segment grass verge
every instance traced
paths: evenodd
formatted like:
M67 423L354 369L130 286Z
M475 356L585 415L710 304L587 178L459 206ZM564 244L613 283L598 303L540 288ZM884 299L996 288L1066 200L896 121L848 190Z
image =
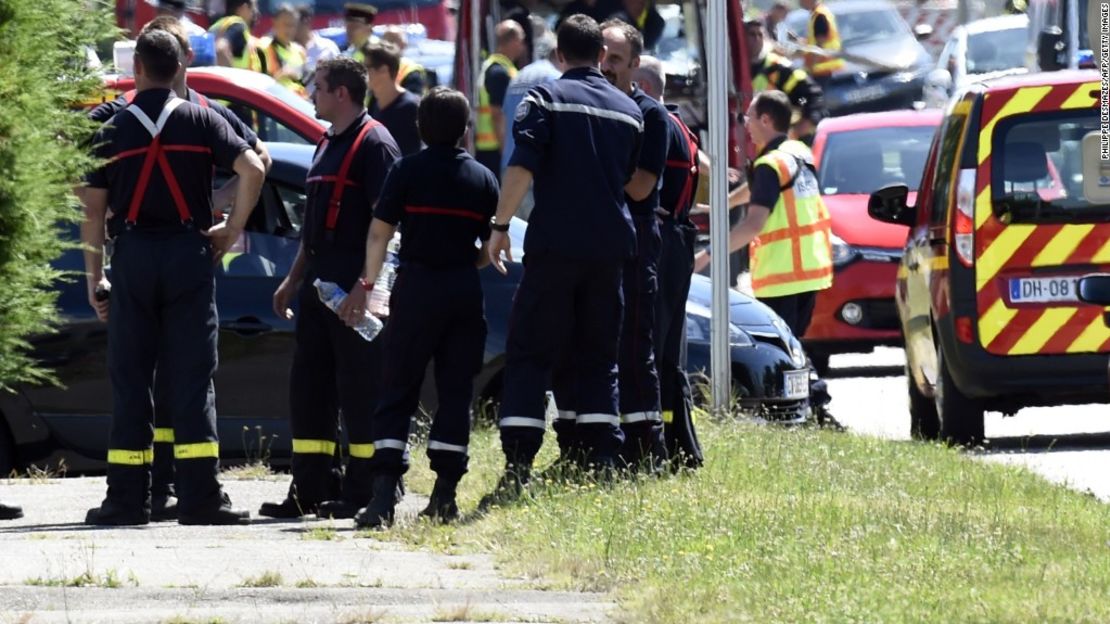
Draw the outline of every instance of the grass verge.
M459 528L420 523L396 528L390 534L408 542L448 550L493 549L508 571L537 579L554 588L613 592L623 606L615 617L624 622L851 622L855 621L1068 622L1110 622L1110 507L1018 468L984 464L945 447L805 429L787 430L736 423L702 423L701 432L709 463L696 474L598 487L592 484L536 486L533 499L493 512ZM478 431L471 443L472 467L459 494L467 510L493 485L501 465L496 433ZM416 453L410 487L425 492L432 482L425 462Z

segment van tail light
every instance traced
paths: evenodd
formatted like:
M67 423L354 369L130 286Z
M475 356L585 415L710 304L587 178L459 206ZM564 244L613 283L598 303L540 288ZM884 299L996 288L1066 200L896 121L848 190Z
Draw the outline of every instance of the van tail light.
M961 316L956 318L956 336L959 341L966 344L972 344L974 340L974 334L972 320L970 317Z
M974 263L974 242L975 220L974 216L975 198L975 169L969 168L960 170L957 182L956 195L956 208L953 226L953 238L958 258L964 266L971 267Z

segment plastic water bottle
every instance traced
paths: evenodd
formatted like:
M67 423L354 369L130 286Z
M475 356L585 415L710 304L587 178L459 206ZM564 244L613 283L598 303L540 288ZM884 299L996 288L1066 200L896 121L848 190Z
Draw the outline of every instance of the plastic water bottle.
M340 305L347 294L343 289L333 282L324 282L317 278L313 283L320 299L326 306L334 312L338 311ZM380 332L383 326L382 322L368 311L364 311L364 315L362 321L352 329L368 342L373 340Z
M369 307L372 314L378 317L388 317L390 313L389 302L396 277L396 270L399 265L400 237L399 233L395 233L387 247L387 253L381 270L375 281L373 289L370 294Z

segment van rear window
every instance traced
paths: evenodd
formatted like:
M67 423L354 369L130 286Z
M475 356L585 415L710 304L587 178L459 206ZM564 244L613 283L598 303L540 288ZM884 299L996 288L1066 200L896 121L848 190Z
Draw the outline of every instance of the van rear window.
M1110 221L1110 204L1089 201L1084 192L1084 156L1082 145L1084 137L1099 130L1099 122L1096 109L1077 109L1011 117L1001 120L995 129L992 150L992 206L995 216L1009 222L1038 223L1096 222Z

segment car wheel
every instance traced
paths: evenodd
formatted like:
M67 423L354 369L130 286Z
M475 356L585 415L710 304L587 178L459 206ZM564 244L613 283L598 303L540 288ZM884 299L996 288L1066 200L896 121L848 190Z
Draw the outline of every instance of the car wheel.
M825 377L828 375L830 363L830 354L817 351L812 351L808 353L810 362L820 377Z
M973 446L982 442L984 435L984 410L981 404L963 395L955 385L943 357L943 351L938 344L937 351L937 362L938 372L935 390L935 407L939 423L939 438L949 444L967 446Z
M936 403L930 398L923 395L918 388L911 372L908 361L905 368L908 388L911 433L911 437L918 440L933 441L938 439L940 427Z

